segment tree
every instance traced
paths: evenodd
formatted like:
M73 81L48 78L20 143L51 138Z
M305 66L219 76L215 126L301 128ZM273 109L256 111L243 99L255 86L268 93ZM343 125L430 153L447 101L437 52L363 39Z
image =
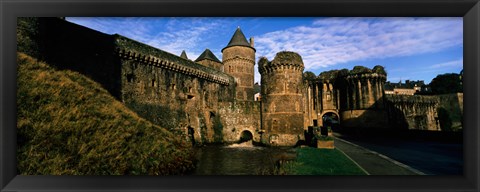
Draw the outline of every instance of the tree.
M461 79L459 74L453 73L445 73L447 74L443 74L439 75L432 80L430 84L431 90L432 90L432 94L445 94L452 93L463 92L463 87L461 83Z

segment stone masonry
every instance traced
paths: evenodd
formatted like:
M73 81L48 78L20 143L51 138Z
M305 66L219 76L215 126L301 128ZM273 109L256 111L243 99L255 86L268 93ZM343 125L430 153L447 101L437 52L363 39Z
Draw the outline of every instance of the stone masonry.
M439 123L438 108L450 109L448 103L458 103L454 106L463 106L463 95L444 96L439 99L435 96L398 97L393 95L386 97L383 89L386 79L386 73L382 66L376 66L372 69L357 66L350 70L346 69L327 71L306 80L304 74L304 64L300 55L294 52L283 51L278 53L272 61L262 57L258 62L258 68L261 75L261 89L258 101L254 100L254 81L255 51L253 37L248 42L240 28L236 29L231 39L222 50L221 62L208 48L194 61L188 59L185 52L178 56L119 35L108 35L56 18L19 18L18 27L18 51L27 52L36 56L60 69L67 69L79 72L98 82L116 98L142 117L179 135L196 145L207 143L234 143L246 138L252 139L256 143L273 146L294 146L304 139L304 131L310 126L323 126L325 119L332 118L343 128L363 127L435 130L442 130L440 123L458 129L460 117L443 115L445 120Z

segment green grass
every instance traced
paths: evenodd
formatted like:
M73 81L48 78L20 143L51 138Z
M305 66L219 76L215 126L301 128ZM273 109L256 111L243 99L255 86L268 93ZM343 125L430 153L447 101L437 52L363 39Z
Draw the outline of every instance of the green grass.
M22 53L18 53L17 60L18 69L17 84L17 164L18 174L27 175L161 175L182 174L194 167L194 156L191 146L170 132L143 119L123 105L98 84L82 75L71 71L59 71Z
M289 175L366 175L366 173L346 156L342 152L337 149L322 149L307 147L303 148L297 148L297 158L295 161L284 164L283 167Z

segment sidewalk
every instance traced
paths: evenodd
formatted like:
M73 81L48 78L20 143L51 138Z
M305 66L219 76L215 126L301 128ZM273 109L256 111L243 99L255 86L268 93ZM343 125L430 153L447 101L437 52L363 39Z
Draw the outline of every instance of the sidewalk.
M408 166L375 152L349 142L339 138L335 138L335 147L343 152L348 156L354 161L370 175L424 175L423 173Z

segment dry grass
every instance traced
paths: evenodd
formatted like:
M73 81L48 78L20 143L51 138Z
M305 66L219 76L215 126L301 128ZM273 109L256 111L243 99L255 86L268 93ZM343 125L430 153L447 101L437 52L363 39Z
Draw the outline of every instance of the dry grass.
M193 168L193 152L190 146L166 130L143 119L116 100L104 89L97 83L77 73L70 71L59 71L22 53L18 53L17 60L18 67L17 92L17 130L18 140L17 163L19 174L28 175L160 175L181 174Z

